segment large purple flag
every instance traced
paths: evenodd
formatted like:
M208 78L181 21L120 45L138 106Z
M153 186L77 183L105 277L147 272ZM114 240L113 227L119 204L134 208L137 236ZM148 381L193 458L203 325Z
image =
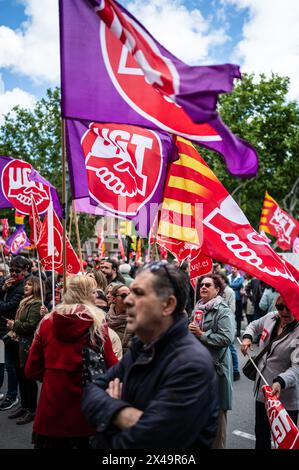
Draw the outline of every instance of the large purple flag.
M31 244L29 240L23 227L21 227L15 231L6 241L5 243L5 247L14 255L18 255L22 249L31 245Z
M32 209L32 197L34 198L37 208L39 214L45 214L51 200L52 200L56 211L61 217L62 211L57 192L54 186L45 179L28 163L18 159L14 159L8 156L0 156L0 175L1 179L0 192L0 208L6 208L13 207L22 214L29 215Z
M115 2L95 0L60 0L62 102L62 115L66 118L103 122L125 123L155 129L159 129L188 138L198 144L221 154L224 158L228 169L232 174L240 176L251 176L256 174L258 165L256 152L249 144L233 135L217 115L215 110L218 94L232 90L233 78L240 76L238 67L229 64L206 67L189 67L171 54L154 39L133 16Z
M133 220L140 235L146 237L162 200L164 184L166 176L167 164L177 158L176 149L171 138L168 134L134 126L106 123L90 123L67 120L67 141L69 168L73 199L79 202L75 203L76 209L82 211L99 215L106 215Z

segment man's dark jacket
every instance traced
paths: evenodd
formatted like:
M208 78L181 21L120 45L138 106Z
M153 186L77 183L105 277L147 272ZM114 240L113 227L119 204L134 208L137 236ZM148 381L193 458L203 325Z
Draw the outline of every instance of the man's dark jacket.
M154 448L169 449L210 448L216 435L218 407L217 387L213 361L209 352L188 330L186 318L181 318L151 346L147 348L135 337L130 348L119 363L112 368L94 384L89 382L84 389L82 405L83 412L90 423L94 425L106 440L107 448L120 449ZM133 406L145 412L134 427L121 431L111 424L115 413L127 406ZM122 400L112 399L105 391L109 382L118 376L123 384Z
M2 290L2 286L4 282L1 283L0 290L0 338L4 336L8 331L6 327L6 323L7 323L6 319L14 319L21 300L23 299L24 295L24 280L22 280L13 285L8 289L4 291Z

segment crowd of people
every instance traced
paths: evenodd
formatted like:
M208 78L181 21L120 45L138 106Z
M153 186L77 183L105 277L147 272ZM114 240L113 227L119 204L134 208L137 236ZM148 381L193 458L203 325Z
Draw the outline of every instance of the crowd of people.
M102 449L157 448L196 449L207 448L222 449L226 447L227 414L233 407L233 382L241 378L235 341L238 336L242 341L241 351L246 355L254 342L269 349L257 366L272 387L272 393L281 399L293 420L297 422L299 402L299 366L294 349L298 346L299 326L280 295L261 281L239 272L237 268L215 264L212 271L197 280L195 292L190 283L187 263L152 261L148 263L120 263L114 259L98 258L84 262L84 273L68 277L65 287L61 276L55 276L55 291L53 300L52 272L41 272L36 261L19 255L0 265L0 338L5 344L5 363L0 363L0 411L11 410L7 417L20 425L33 422L33 443L35 448ZM260 380L258 375L255 385L256 413L256 448L271 448L270 428L266 414ZM4 392L4 375L6 370L7 386Z

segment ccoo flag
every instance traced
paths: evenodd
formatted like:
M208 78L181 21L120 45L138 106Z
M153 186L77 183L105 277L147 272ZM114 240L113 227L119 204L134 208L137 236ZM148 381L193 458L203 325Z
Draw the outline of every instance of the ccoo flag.
M294 316L299 320L299 307L298 303L299 287L294 277L282 259L271 247L252 227L242 211L190 142L178 136L177 145L180 159L170 165L168 179L173 176L171 187L166 188L168 198L177 200L177 206L181 207L182 203L202 204L202 236L203 240L201 248L202 254L228 264L233 265L270 285L282 294ZM184 185L182 190L182 179L184 179Z
M265 398L265 405L271 429L273 440L276 448L281 449L299 449L299 430L284 407L281 402L276 396L272 396L272 391L271 387L267 385L262 387Z
M281 249L290 251L292 245L299 232L299 221L296 220L286 212L282 210L276 201L266 191L260 221L260 229L268 233L277 238L277 244Z
M157 42L135 18L116 2L112 0L60 0L61 66L62 114L64 118L89 121L122 123L162 130L188 138L207 148L220 153L224 158L228 169L234 176L252 176L257 173L258 161L256 152L248 143L236 137L222 121L217 114L216 109L218 94L231 91L234 78L240 78L239 67L229 64L213 66L188 66L174 56Z

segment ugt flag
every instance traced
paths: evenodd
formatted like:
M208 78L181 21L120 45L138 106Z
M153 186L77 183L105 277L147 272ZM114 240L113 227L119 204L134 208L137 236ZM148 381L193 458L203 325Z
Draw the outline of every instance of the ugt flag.
M168 134L139 127L120 124L102 123L84 123L73 121L67 121L67 136L68 158L72 193L76 209L84 212L129 219L134 221L138 229L140 235L146 237L162 198L168 163L178 157L172 139Z
M202 234L203 242L201 248L203 254L226 264L233 265L270 285L282 294L288 306L295 317L299 320L299 306L298 301L299 287L294 277L282 259L271 247L252 227L242 211L190 142L178 136L177 143L180 158L170 165L167 178L168 186L165 190L169 199L177 200L178 204L190 202L202 205L203 218L202 223ZM167 218L165 213L164 223Z
M154 129L158 129L186 137L209 149L216 151L224 157L228 169L233 175L244 176L254 176L257 172L258 162L256 152L249 144L233 135L217 115L216 110L218 93L231 92L234 78L240 78L239 68L235 65L228 64L213 66L188 66L174 56L156 41L140 23L118 3L112 0L60 0L62 114L64 118L103 122L125 123Z
M14 207L20 214L27 215L31 214L32 210L32 197L34 198L36 205L39 214L44 214L47 210L52 199L56 211L60 215L62 212L57 192L54 186L40 175L30 164L21 160L12 158L7 156L0 156L0 175L1 179L0 190L0 209L5 208Z
M299 221L296 220L286 212L282 210L276 201L266 191L260 221L260 230L263 230L268 233L277 238L277 244L281 249L290 251L293 243L299 232Z
M11 255L17 255L26 247L30 246L30 240L29 240L23 227L19 227L6 241L5 244L5 248L10 251Z
M262 388L265 398L265 405L271 429L272 437L276 448L281 449L299 449L299 430L278 398L272 395L272 390L270 386L263 386Z

